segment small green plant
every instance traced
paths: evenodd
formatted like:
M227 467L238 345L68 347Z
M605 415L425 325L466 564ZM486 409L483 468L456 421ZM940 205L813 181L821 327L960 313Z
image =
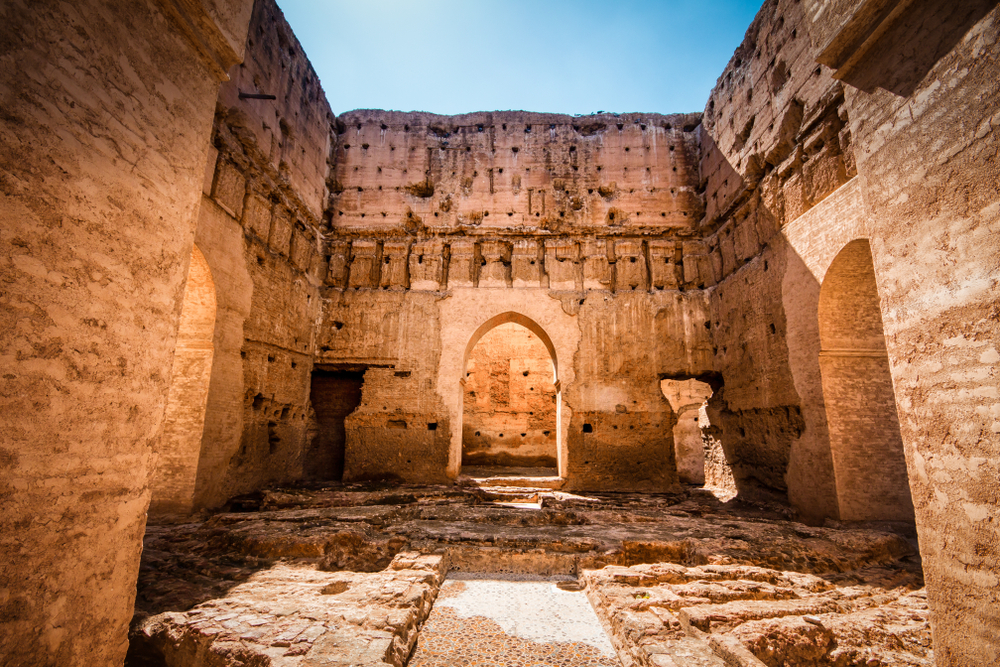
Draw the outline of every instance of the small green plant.
M642 592L634 595L635 600L636 599L650 599L651 595L647 592Z

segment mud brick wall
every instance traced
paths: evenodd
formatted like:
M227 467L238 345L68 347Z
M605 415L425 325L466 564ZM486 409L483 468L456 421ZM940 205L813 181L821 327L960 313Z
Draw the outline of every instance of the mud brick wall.
M931 606L936 662L940 665L989 664L1000 660L998 580L1000 557L995 547L1000 508L995 481L1000 475L1000 428L997 371L1000 318L997 314L997 279L1000 274L1000 201L995 184L1000 95L996 82L1000 14L992 1L949 4L919 1L912 4L864 53L858 64L837 69L845 85L850 129L854 139L890 365ZM818 14L819 4L806 3L820 28L834 33L831 17Z
M193 464L197 477L186 507L216 507L237 494L258 489L264 484L300 479L308 469L328 467L329 461L311 461L310 441L316 436L309 399L315 322L320 312L319 286L326 271L322 242L331 129L334 119L314 70L274 2L257 2L251 17L245 60L229 70L230 79L219 90L195 241L211 269L217 301L213 359L205 412L205 425ZM275 100L239 97L243 93L275 95Z
M3 48L0 58L0 95L4 99L0 154L5 173L0 178L0 254L3 389L0 393L0 495L6 504L0 524L0 654L5 664L120 665L124 658L139 561L155 442L162 427L186 276L192 252L199 189L219 84L229 66L240 59L251 3L185 2L187 16L179 16L175 4L144 1L58 4L15 1L0 6Z
M603 114L584 117L521 112L476 113L456 116L365 110L342 114L337 120L333 187L337 195L332 206L332 224L336 229L372 231L490 229L522 228L526 230L691 230L699 218L702 204L696 191L698 167L697 115Z

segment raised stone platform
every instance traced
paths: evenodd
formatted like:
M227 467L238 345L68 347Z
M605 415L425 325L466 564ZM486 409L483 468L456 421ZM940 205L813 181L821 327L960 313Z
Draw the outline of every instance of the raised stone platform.
M262 664L291 667L466 664L457 658L490 662L504 646L513 665L543 649L559 664L644 666L697 665L804 666L838 664L929 666L933 663L927 607L919 561L911 536L891 524L811 527L795 522L787 507L724 503L705 491L674 495L600 494L581 496L546 489L530 492L537 501L497 505L497 498L521 493L502 488L356 485L275 489L233 501L230 510L183 524L151 526L147 530L128 665L187 666ZM586 595L616 654L608 657L594 643L579 642L545 608L573 590ZM503 582L504 594L485 590L472 596L457 589L484 586L483 579ZM512 584L547 577L549 589L516 591ZM560 612L571 625L588 614Z

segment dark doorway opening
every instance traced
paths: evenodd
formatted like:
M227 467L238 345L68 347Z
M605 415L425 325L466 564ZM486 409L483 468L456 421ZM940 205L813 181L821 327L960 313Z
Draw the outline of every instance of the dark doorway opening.
M364 371L335 371L318 369L313 371L311 382L311 401L315 415L317 431L304 463L304 473L307 478L323 480L341 480L343 475L346 439L345 420L361 403Z

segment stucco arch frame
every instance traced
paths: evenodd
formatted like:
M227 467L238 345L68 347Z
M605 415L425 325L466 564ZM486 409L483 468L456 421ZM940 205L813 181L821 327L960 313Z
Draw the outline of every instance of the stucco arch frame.
M501 324L512 322L524 326L538 336L548 350L553 363L553 377L557 394L557 463L559 476L565 478L568 466L567 435L572 411L565 401L565 393L575 382L573 362L580 344L581 334L577 317L565 311L558 299L545 298L545 292L530 290L456 290L452 297L440 302L442 328L441 333L442 342L438 381L438 391L449 415L450 441L447 475L454 480L460 472L462 452L463 384L468 358L474 346L488 331Z

